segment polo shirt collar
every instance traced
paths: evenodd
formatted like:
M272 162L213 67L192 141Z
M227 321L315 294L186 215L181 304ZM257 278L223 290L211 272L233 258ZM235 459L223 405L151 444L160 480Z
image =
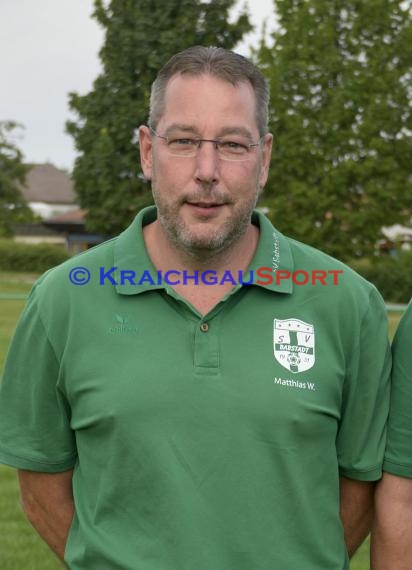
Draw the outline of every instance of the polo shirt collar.
M254 285L259 286L277 293L287 293L291 294L293 291L293 283L291 278L279 280L279 284L276 283L276 271L289 271L291 276L294 268L292 253L288 239L275 228L267 217L259 211L255 210L252 216L252 223L260 228L259 242L256 251L248 269L254 271ZM264 274L261 278L257 272L261 268L265 268ZM269 274L272 276L272 283L267 283ZM245 276L245 282L249 277L248 271ZM257 283L260 279L264 284Z
M114 247L114 266L118 269L112 274L117 284L115 286L117 293L127 295L139 294L149 290L160 289L167 289L164 283L157 283L157 271L148 255L143 237L143 226L152 223L157 217L157 211L155 206L149 206L139 212L130 226L117 237ZM246 282L249 278L249 270L253 270L254 280L253 285L261 287L279 293L292 293L293 289L292 279L282 279L278 285L276 281L276 270L285 270L293 273L293 259L289 243L286 237L281 234L261 212L253 211L252 222L259 227L260 233L258 245L254 256L244 276ZM120 270L134 271L136 275L134 279L135 285L126 280L122 286ZM260 268L266 268L260 277L256 271ZM152 282L148 279L142 280L142 276L150 276ZM273 278L270 284L268 277L271 272ZM260 280L265 283L256 283Z
M150 206L141 210L137 215L129 227L121 233L115 241L114 252L114 266L117 268L113 275L114 278L118 284L115 286L117 293L125 295L130 295L142 293L149 290L160 289L166 289L163 283L157 285L157 270L154 266L147 252L143 236L143 226L148 225L157 219L157 211L155 206ZM121 282L120 270L131 270L135 272L136 276L134 279L135 285L126 280L122 286ZM149 279L141 280L142 276L150 276L154 282L154 285Z

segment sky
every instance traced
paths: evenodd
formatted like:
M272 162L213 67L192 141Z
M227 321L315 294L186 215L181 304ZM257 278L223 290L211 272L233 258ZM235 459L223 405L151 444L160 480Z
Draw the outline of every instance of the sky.
M91 16L94 0L0 0L0 121L13 120L23 125L25 130L20 130L15 141L21 150L27 163L39 163L50 162L60 168L71 170L76 155L72 138L65 133L65 122L72 117L68 105L68 93L73 91L83 95L90 91L93 82L100 70L98 53L103 41L103 31ZM269 32L274 26L273 0L247 0L252 21L256 28L255 32L248 35L236 50L244 55L248 54L248 46L256 44L260 35L262 23L266 19ZM243 6L244 0L238 3Z

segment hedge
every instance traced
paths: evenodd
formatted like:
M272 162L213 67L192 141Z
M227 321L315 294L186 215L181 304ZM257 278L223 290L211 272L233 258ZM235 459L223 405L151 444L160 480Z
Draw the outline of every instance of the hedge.
M412 251L399 253L397 257L384 256L372 259L362 259L348 263L356 271L375 285L387 302L400 303L408 303L412 296Z
M59 264L71 257L62 246L46 244L39 244L33 245L13 242L12 240L2 239L0 242L0 270L5 271L25 272L42 273L50 268Z

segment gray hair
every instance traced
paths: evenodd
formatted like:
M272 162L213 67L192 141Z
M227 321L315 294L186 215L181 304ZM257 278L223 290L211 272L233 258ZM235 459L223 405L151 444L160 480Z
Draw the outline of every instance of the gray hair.
M244 57L232 51L217 47L194 46L174 55L161 69L152 85L150 103L149 125L155 129L164 111L165 101L165 93L169 80L177 74L197 76L206 74L226 81L237 87L239 83L249 81L254 91L256 100L256 121L261 137L268 132L268 117L269 89L267 81L257 67L250 61Z

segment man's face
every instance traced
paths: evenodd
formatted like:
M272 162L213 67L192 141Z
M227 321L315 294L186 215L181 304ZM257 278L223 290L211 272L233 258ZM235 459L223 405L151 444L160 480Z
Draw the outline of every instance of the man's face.
M223 160L213 144L209 142L202 143L195 156L189 157L172 155L165 140L152 135L147 127L140 127L140 144L142 168L146 178L151 179L154 199L158 209L158 219L168 239L178 248L193 255L220 252L230 247L245 233L250 223L251 213L267 178L271 149L271 135L267 135L259 146L252 148L244 161L231 161ZM255 116L255 95L249 82L243 82L236 86L209 75L193 76L175 75L169 82L166 89L164 112L155 130L159 135L175 139L198 138L240 141L249 144L258 142L260 137Z

